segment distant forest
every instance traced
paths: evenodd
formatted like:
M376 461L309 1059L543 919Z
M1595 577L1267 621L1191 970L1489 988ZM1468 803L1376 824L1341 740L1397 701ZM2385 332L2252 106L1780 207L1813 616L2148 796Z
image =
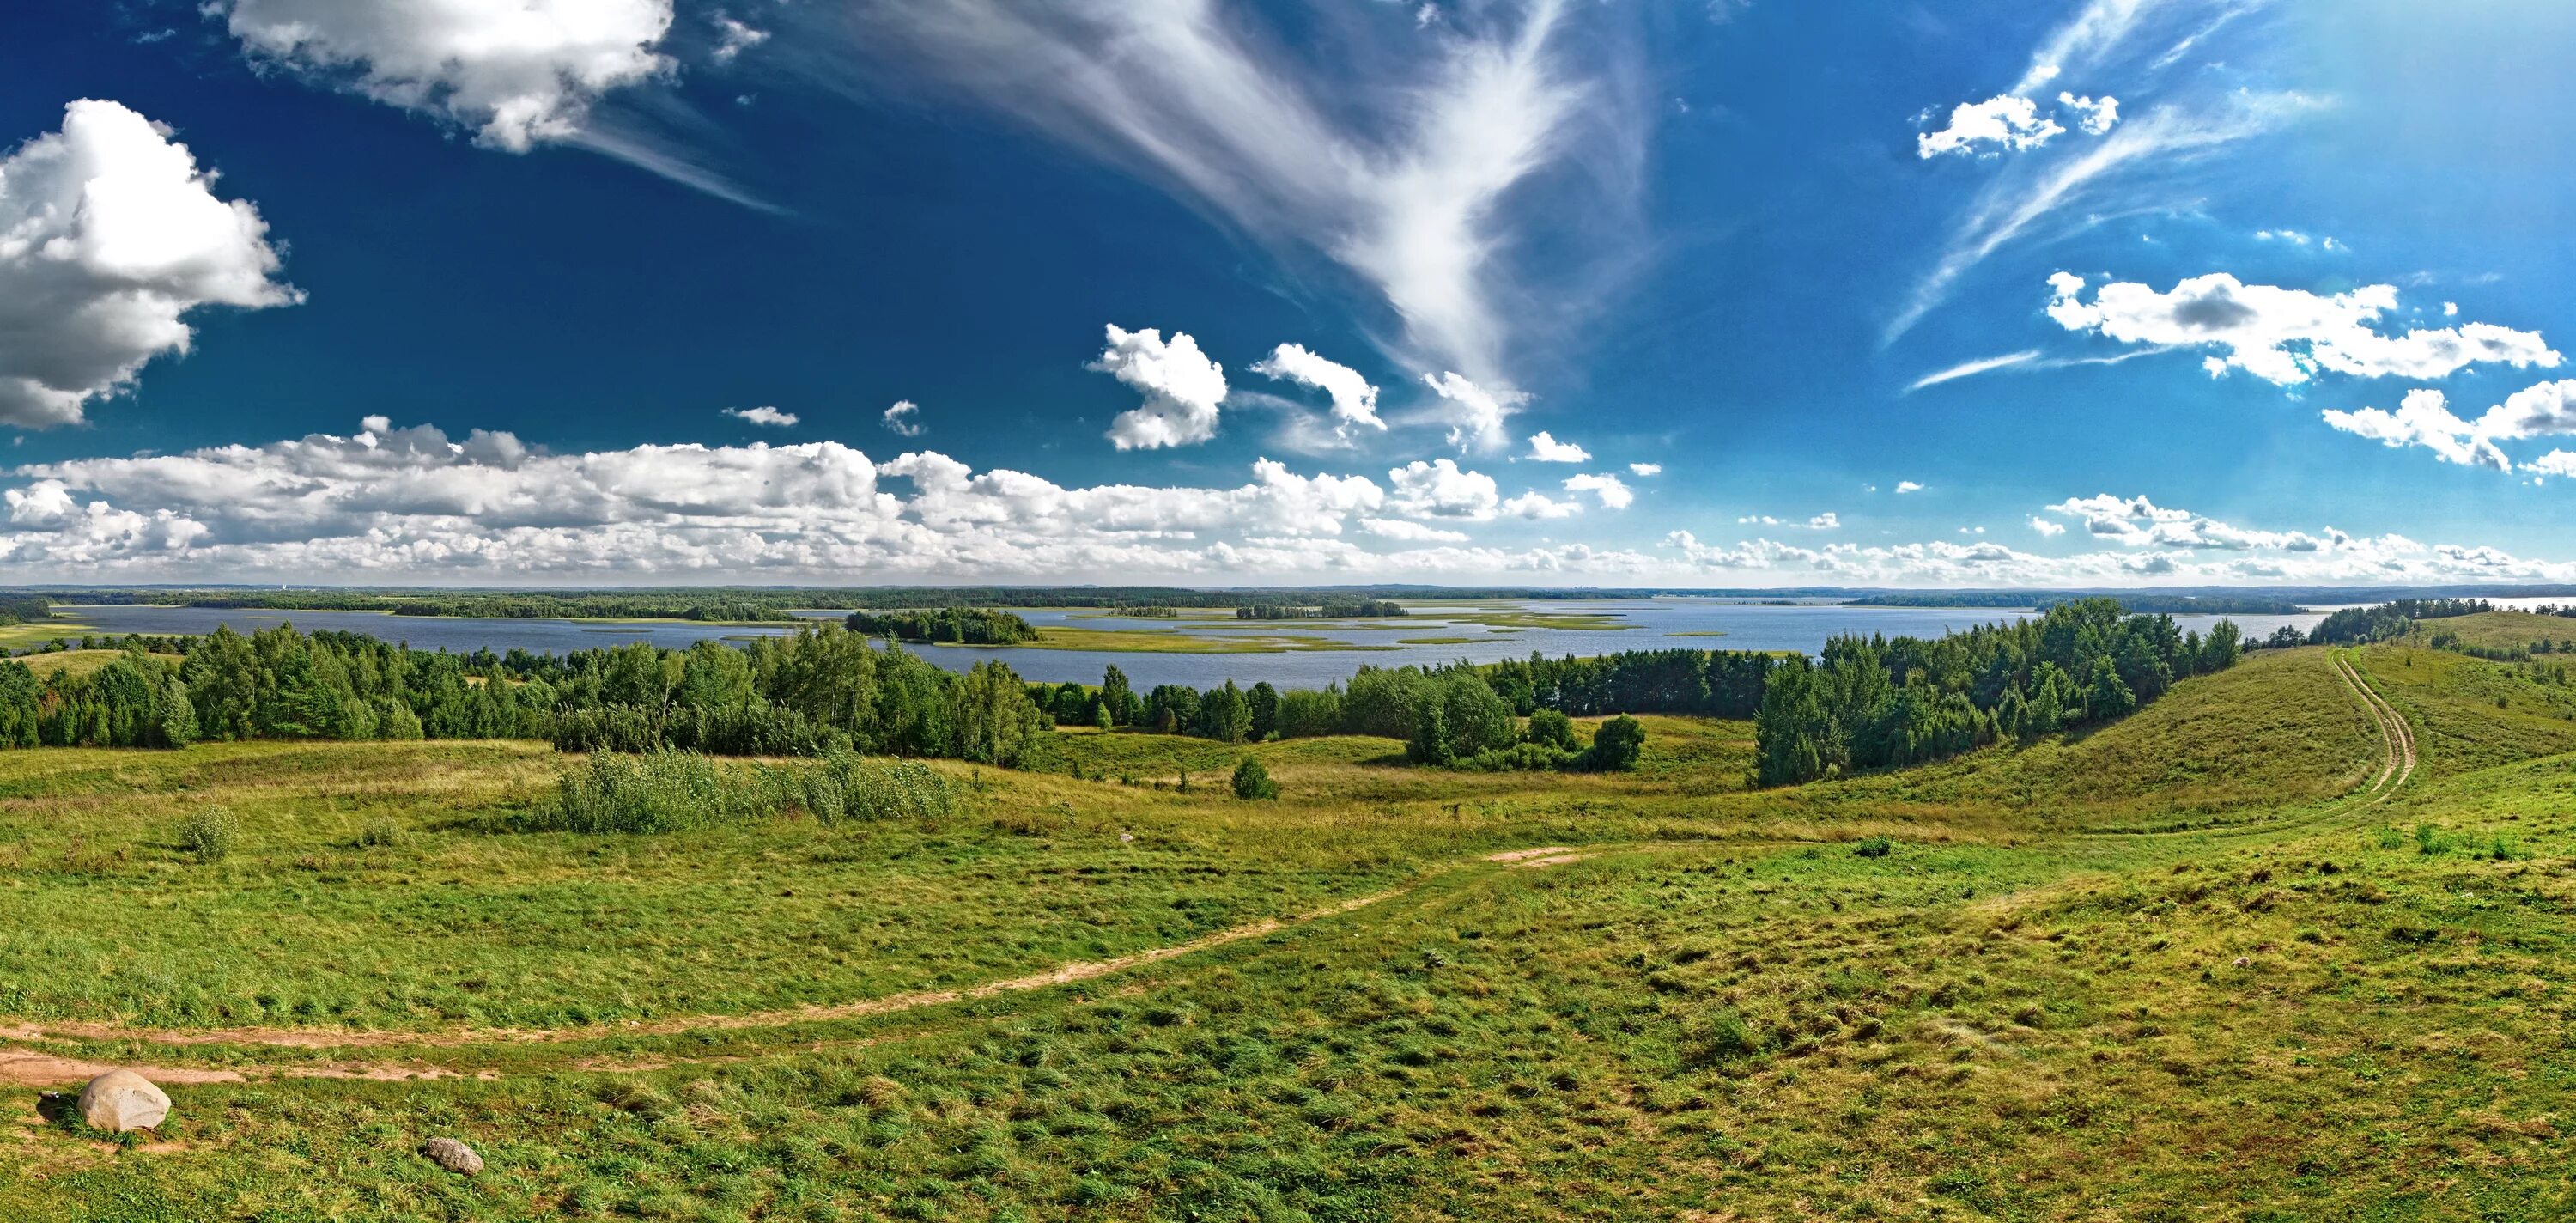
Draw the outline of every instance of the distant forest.
M1482 600L1522 598L1577 599L1614 596L1608 593L1474 588L1300 589L1199 590L1170 587L985 587L743 588L644 588L586 591L448 591L364 589L297 589L293 590L120 588L46 590L54 603L117 605L152 604L222 609L382 611L400 615L506 618L681 619L708 622L791 622L800 610L831 609L898 611L962 608L1099 608L1131 615L1173 617L1180 608L1387 607L1398 597ZM1336 614L1374 615L1401 614L1401 610Z
M2132 614L2207 615L2297 615L2309 610L2296 602L2256 595L2177 595L2150 592L2105 596ZM1983 592L1915 592L1873 595L1848 601L1853 606L1927 608L2030 608L2041 611L2080 600L2078 595L2006 591Z

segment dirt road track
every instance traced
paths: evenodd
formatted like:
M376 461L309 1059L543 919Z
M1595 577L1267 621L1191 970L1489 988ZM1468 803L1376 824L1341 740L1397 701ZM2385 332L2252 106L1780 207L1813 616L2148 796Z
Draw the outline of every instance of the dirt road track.
M2338 673L2361 701L2378 726L2386 746L2386 763L2367 793L2383 799L2405 784L2417 765L2417 747L2411 725L2402 714L2377 691L2340 650L2331 656Z
M1228 928L1192 940L1104 960L1067 963L1041 972L960 989L910 992L834 1005L732 1015L708 1015L559 1029L485 1029L420 1032L271 1028L173 1030L78 1022L0 1026L0 1041L124 1041L168 1047L238 1045L315 1050L421 1048L571 1043L612 1038L783 1027L801 1023L870 1017L1075 983L1267 935L1397 898L1458 867L1487 863L1522 868L1562 865L1585 857L1562 845L1494 853L1434 870L1407 886L1356 897L1307 912ZM236 1082L262 1078L312 1078L398 1080L463 1077L456 1071L433 1066L394 1063L229 1068L124 1066L162 1083ZM119 1066L0 1046L0 1083L39 1086L77 1083Z

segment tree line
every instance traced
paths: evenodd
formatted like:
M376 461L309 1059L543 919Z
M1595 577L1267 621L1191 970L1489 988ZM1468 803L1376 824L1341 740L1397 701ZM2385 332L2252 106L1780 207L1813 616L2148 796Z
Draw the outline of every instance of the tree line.
M2062 605L2037 618L1933 638L1835 638L1819 660L1745 652L1667 650L1428 667L1361 668L1345 683L1283 691L1268 683L1138 688L1113 664L1098 685L1025 683L998 661L957 674L837 624L735 646L708 640L677 652L642 643L562 654L420 651L360 634L278 628L184 639L125 638L123 655L87 676L0 662L0 745L174 747L209 738L541 738L571 751L683 749L716 754L815 754L839 749L1017 764L1052 725L1129 727L1235 743L1341 734L1397 739L1416 763L1465 768L1633 768L1645 735L1633 712L1754 719L1762 781L1777 784L1955 754L2001 738L2026 738L2118 717L2160 696L2175 680L2232 666L2243 649L2234 625L2223 621L2207 636L2178 632L2170 616L2127 615L2110 599ZM1612 716L1587 746L1573 729L1572 717Z
M1846 601L1850 606L1934 608L2029 608L2040 610L2089 598L2114 598L2125 611L2135 614L2218 615L2296 615L2308 610L2295 602L2275 596L2232 594L2179 594L2153 591L2115 594L2097 594L2009 590L2003 591L1926 591L1873 594Z
M2345 608L2329 614L2300 640L2289 644L2364 644L2407 636L2418 621L2459 617L2495 611L2495 606L2486 600L2445 598L2441 599L2403 599L2368 607ZM2277 631L2269 645L2277 643L2282 634Z
M2215 625L2208 637L2178 631L2170 615L2129 615L2115 599L2092 599L2057 605L2034 619L1974 628L1935 639L1839 637L1828 641L1819 660L1797 657L1770 671L1756 717L1757 777L1765 785L1796 784L1859 769L1911 764L1956 755L2004 738L2025 740L2125 716L2160 697L2177 679L2227 669L2242 657L2241 634L2230 620Z
M422 652L355 633L270 628L245 636L226 627L184 642L176 659L151 652L139 637L109 664L83 676L58 668L42 678L23 658L0 662L0 745L170 748L204 740L269 739L547 738L566 750L642 751L670 747L720 754L816 754L840 748L880 754L958 758L1007 766L1017 763L1049 726L1023 682L1004 664L988 661L959 674L830 624L739 648L710 640L678 652L640 643L563 655Z

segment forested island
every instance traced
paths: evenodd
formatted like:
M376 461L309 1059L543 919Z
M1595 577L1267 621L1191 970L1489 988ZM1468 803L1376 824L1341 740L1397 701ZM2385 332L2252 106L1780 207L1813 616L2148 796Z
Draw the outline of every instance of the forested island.
M1304 605L1269 603L1241 605L1236 608L1237 619L1244 620L1344 619L1353 618L1400 618L1408 614L1403 605L1391 600L1333 600L1310 606Z
M1021 616L992 609L942 608L882 612L856 611L846 618L845 627L858 634L920 644L1013 645L1036 640L1038 631Z

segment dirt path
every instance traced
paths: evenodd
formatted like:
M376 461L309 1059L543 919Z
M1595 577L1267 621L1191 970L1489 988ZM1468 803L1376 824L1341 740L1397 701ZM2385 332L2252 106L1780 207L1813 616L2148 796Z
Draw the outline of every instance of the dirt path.
M2411 725L2400 711L2384 698L2351 663L2345 654L2337 652L2332 659L2339 674L2361 700L2378 725L2386 746L2387 762L2368 792L2381 799L2387 798L2410 779L2418 760L2416 741Z
M1412 883L1292 915L1228 928L1184 942L1097 961L1069 962L1041 972L960 989L909 992L833 1005L727 1015L703 1015L558 1029L469 1029L440 1032L361 1031L279 1028L171 1030L102 1023L65 1022L0 1026L0 1041L84 1040L123 1041L168 1047L239 1045L316 1050L419 1048L572 1043L625 1036L663 1036L705 1031L731 1031L877 1016L1085 981L1267 935L1399 898L1454 870L1483 863L1527 868L1558 865L1588 857L1562 845L1490 854L1437 867ZM460 1077L458 1072L434 1066L372 1063L276 1067L126 1067L164 1083L238 1082L256 1078L425 1079ZM82 1082L117 1066L0 1047L0 1083L41 1086ZM677 1061L653 1063L645 1068L659 1069Z

